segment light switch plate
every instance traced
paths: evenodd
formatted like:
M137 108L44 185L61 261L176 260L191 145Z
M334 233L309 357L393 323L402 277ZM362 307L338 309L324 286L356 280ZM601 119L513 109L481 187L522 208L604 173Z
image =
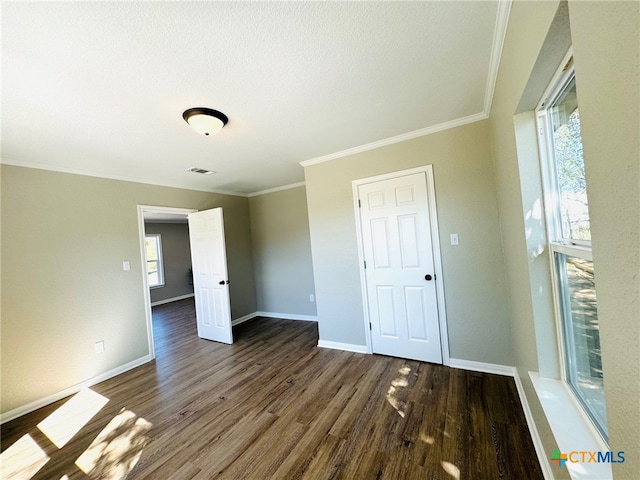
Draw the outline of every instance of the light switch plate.
M460 245L459 244L459 240L457 232L452 234L450 234L450 244L454 246Z
M124 261L122 263L123 269L124 271L128 271L132 268L131 267L130 261Z

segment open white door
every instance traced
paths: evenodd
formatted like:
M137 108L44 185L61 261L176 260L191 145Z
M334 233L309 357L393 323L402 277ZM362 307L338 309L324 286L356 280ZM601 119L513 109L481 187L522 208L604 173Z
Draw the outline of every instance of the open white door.
M372 345L372 352L442 364L442 355L430 217L425 173L417 173L361 185L358 189L362 238L366 268L365 272Z
M225 243L222 208L192 213L188 216L194 287L198 336L202 338L229 344L233 343L232 331Z

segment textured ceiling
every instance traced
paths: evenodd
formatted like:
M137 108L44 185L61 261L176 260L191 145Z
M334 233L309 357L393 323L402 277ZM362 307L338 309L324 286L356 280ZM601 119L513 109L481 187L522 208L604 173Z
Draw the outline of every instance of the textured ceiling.
M398 136L409 136L487 116L509 3L436 1L432 2L112 2L2 2L2 163L204 190L250 193L304 181L302 161L337 157L344 151ZM199 105L223 111L231 121L216 137L198 136L182 119L182 111ZM204 176L184 171L193 166L216 171L216 175Z

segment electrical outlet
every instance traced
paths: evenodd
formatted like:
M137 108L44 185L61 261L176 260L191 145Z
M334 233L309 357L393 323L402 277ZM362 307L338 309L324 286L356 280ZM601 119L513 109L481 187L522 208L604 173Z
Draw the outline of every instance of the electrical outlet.
M96 354L100 354L104 352L105 350L104 341L99 341L95 343L95 352Z

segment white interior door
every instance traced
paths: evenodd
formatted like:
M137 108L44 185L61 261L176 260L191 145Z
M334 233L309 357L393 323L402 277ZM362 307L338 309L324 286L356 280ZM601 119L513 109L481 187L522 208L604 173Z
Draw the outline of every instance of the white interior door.
M372 352L442 364L442 359L435 277L426 177L424 173L416 173L386 180L360 185L358 189L363 247L366 265L365 272L367 297L369 309L372 345Z
M233 343L229 294L229 290L222 208L192 213L188 216L194 287L198 336L205 339L212 340L229 344Z

